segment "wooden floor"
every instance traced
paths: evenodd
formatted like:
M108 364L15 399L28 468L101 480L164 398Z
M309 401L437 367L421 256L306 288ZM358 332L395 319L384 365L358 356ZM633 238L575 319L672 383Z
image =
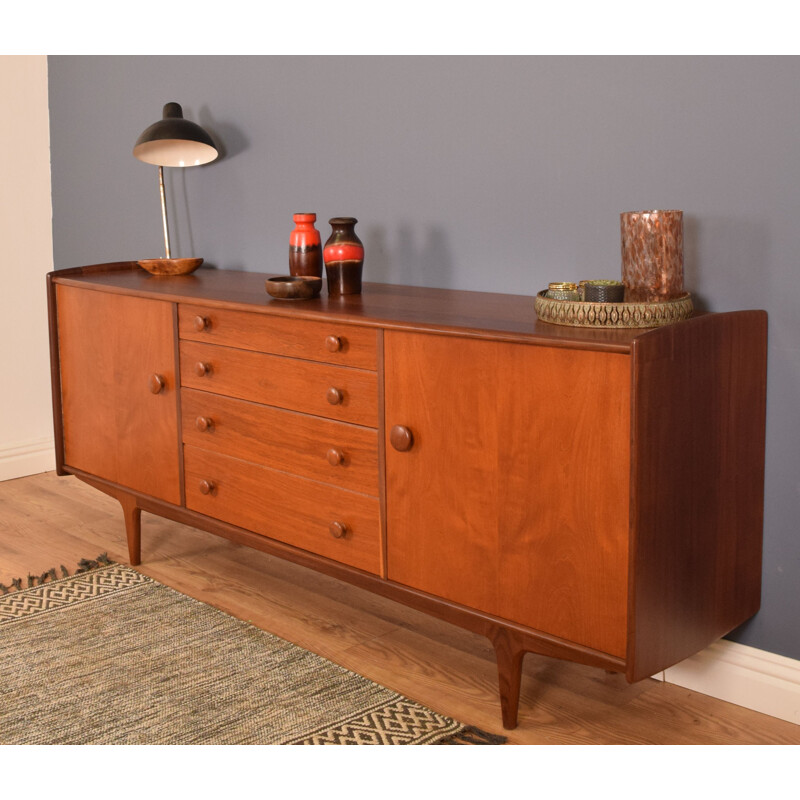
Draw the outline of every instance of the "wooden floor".
M276 634L450 716L493 732L502 733L493 652L487 640L337 581L191 528L143 513L141 571L163 583ZM800 744L799 726L652 679L630 686L618 675L530 654L525 658L519 726L506 734L512 744L703 744ZM0 583L64 565L72 572L80 558L93 558L105 551L112 560L127 563L124 528L118 503L72 477L44 474L0 483Z

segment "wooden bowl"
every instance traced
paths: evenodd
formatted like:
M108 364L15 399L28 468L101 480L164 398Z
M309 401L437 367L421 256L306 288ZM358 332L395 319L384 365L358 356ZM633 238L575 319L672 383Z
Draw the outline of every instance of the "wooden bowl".
M153 259L139 260L137 263L145 270L154 275L184 275L194 272L203 262L204 258L159 258Z
M318 296L322 287L322 278L313 276L281 276L266 279L266 290L274 299L309 299Z

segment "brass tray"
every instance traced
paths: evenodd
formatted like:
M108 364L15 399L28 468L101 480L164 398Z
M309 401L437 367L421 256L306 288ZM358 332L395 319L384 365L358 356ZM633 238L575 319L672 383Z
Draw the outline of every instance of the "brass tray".
M546 289L535 295L534 308L540 320L547 323L577 327L624 328L650 328L672 324L687 318L694 312L690 293L686 293L675 299L659 302L636 302L604 303L554 299L545 297Z

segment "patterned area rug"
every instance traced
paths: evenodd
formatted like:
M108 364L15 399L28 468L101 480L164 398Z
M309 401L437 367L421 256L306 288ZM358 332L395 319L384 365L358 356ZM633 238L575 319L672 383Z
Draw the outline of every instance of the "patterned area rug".
M505 740L452 720L309 652L169 588L126 566L110 564L0 596L0 744L129 744L133 745L262 744L501 744Z

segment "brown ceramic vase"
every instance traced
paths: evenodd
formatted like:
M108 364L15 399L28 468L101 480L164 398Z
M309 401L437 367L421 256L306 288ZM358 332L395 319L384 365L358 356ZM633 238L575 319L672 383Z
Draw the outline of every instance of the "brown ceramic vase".
M364 257L364 246L354 230L357 220L351 217L337 217L329 220L332 230L331 234L325 244L323 255L326 271L329 295L334 296L339 295L360 294L362 287L362 276Z

